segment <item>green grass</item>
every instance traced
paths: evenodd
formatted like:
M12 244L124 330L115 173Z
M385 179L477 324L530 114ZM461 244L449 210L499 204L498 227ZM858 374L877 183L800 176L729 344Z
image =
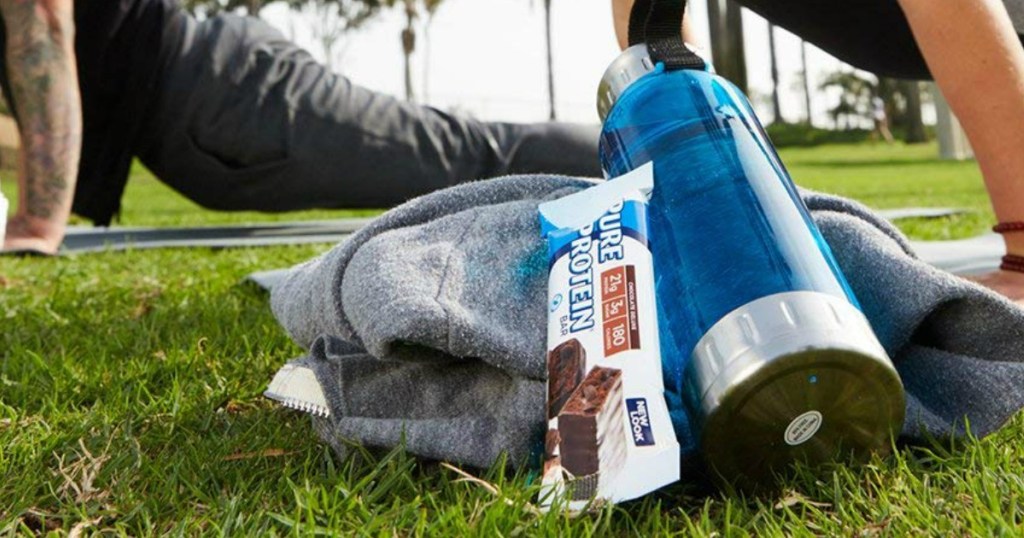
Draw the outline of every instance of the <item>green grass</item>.
M108 253L56 259L0 258L0 534L79 530L137 535L160 533L426 535L595 535L928 534L1020 534L1024 518L1024 421L1020 416L992 438L897 452L861 466L834 465L815 475L805 470L784 484L785 494L749 499L704 492L680 485L638 501L577 518L533 512L530 476L506 474L501 467L470 471L496 486L497 495L437 464L417 461L400 452L382 455L360 454L340 462L317 439L306 416L276 408L260 395L275 369L301 351L286 338L269 313L266 295L239 281L251 271L287 266L313 256L326 245L210 251L202 249ZM782 156L803 186L853 196L875 207L922 205L967 207L975 213L954 219L903 224L920 238L958 237L983 231L991 217L977 171L972 163L954 164L933 161L935 147L835 146L785 151ZM124 225L171 225L247 221L269 218L258 214L220 214L199 210L137 169L125 201ZM313 212L283 216L289 219L334 217L345 212Z
M932 206L967 208L970 213L946 219L905 220L898 224L912 238L933 240L962 238L986 232L992 226L994 219L976 163L939 161L935 144L913 146L876 144L852 146L831 146L812 148L794 148L782 151L782 157L797 182L804 187L854 198L873 208Z

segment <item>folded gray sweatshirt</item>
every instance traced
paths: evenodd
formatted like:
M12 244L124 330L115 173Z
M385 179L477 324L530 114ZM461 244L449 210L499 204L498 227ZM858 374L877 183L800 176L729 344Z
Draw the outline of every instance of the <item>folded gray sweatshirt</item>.
M486 468L506 452L512 464L528 463L544 426L547 260L546 245L539 232L537 205L592 185L588 180L550 176L516 176L460 185L415 199L385 214L322 256L293 268L271 294L272 311L294 340L310 352L300 361L313 368L328 400L330 417L314 419L319 433L342 453L349 441L377 447L405 446L412 454ZM900 232L859 203L806 191L803 196L883 344L894 361L907 390L907 418L902 434L911 441L926 435L963 435L967 424L978 437L994 431L1024 404L1024 310L990 291L918 261ZM683 427L680 444L692 447L692 434Z

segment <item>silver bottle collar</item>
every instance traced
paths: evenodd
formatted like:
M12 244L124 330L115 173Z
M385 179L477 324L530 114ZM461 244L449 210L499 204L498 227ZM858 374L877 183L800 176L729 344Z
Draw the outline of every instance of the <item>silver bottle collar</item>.
M629 47L618 56L609 66L604 73L598 88L597 103L598 112L601 120L603 122L620 95L636 80L653 71L655 67L645 43Z
M598 88L597 103L598 112L601 120L603 122L618 99L630 85L645 75L655 70L656 65L650 55L646 44L638 44L625 49L609 66L604 73ZM687 44L690 49L694 51L704 59L709 71L712 71L711 64L700 49L691 45Z

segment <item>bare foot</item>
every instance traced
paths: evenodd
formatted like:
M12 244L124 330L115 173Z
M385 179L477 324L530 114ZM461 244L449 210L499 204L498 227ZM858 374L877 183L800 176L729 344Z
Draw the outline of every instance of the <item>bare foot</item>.
M987 287L1017 303L1019 305L1024 306L1024 273L1009 271L998 270L993 272L970 277L968 279Z

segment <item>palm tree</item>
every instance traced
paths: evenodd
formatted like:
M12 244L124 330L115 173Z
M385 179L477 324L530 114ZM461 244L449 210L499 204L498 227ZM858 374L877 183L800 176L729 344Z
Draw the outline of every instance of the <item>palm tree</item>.
M555 120L557 115L556 113L555 94L555 85L553 69L552 21L551 16L552 0L543 0L543 4L545 20L545 34L546 56L549 114L549 120ZM534 2L531 0L531 6Z
M774 119L773 121L777 123L786 123L781 115L781 110L779 96L779 75L777 55L776 51L775 28L774 24L769 23L768 28L772 85L772 89L771 93Z
M310 28L312 36L319 41L324 53L325 64L329 69L334 70L335 48L346 32L357 28L378 12L378 7L362 2L341 2L330 0L308 0L299 6L292 9L299 9L306 14L310 22Z
M417 37L415 23L420 16L421 6L430 19L441 4L443 0L359 0L363 2L374 3L384 2L387 6L392 7L400 4L406 17L406 24L401 33L401 37L404 59L404 75L406 99L410 101L415 101L415 93L412 74L412 56L416 49L416 43Z
M208 14L215 14L224 11L233 11L238 8L245 8L248 14L255 17L258 16L265 4L276 0L184 0L183 5L189 10L194 13L201 11Z
M412 79L412 71L411 67L412 55L415 51L416 41L416 36L414 23L418 16L418 12L416 8L415 0L402 0L406 17L406 26L401 33L404 61L404 76L406 100L411 102L415 101L415 97Z
M747 79L742 18L742 8L733 0L708 0L707 4L712 50L713 62L718 73L731 81L743 91L747 93Z
M427 94L429 90L429 79L430 59L431 55L430 48L431 43L430 32L437 11L443 0L423 0L425 11L426 9L426 20L423 31L424 36L424 52L422 76L422 80L423 96L425 101L429 101Z
M421 8L425 11L428 17L428 26L443 0L184 0L185 7L194 12L200 11L211 14L243 7L252 15L256 16L264 5L278 1L285 1L293 10L302 10L305 6L312 4L325 15L329 10L329 6L334 6L334 11L341 20L341 28L334 28L327 20L321 21L314 31L324 48L330 62L334 45L345 31L355 28L377 13L384 7L403 9L407 21L401 33L401 40L404 59L404 75L406 100L415 101L415 93L412 74L412 56L416 49L416 21L419 17ZM545 0L549 7L550 0Z
M877 95L878 90L876 82L854 71L838 71L828 76L820 85L820 89L824 90L835 87L840 90L840 101L830 112L837 126L843 126L840 128L850 128L857 127L857 120L870 121L871 103L872 98Z
M803 87L805 99L805 104L807 124L813 128L813 114L810 73L808 69L807 56L807 45L806 41L801 40L801 63L803 82Z
M899 85L901 93L903 93L906 100L906 131L904 139L906 143L911 144L922 143L927 142L927 134L924 127L921 110L922 103L921 98L921 89L919 81L907 80L900 80Z
M547 68L548 90L549 112L549 120L553 121L556 120L555 86L553 71L552 32L551 9L551 4L552 0L544 0L546 40L546 56Z

